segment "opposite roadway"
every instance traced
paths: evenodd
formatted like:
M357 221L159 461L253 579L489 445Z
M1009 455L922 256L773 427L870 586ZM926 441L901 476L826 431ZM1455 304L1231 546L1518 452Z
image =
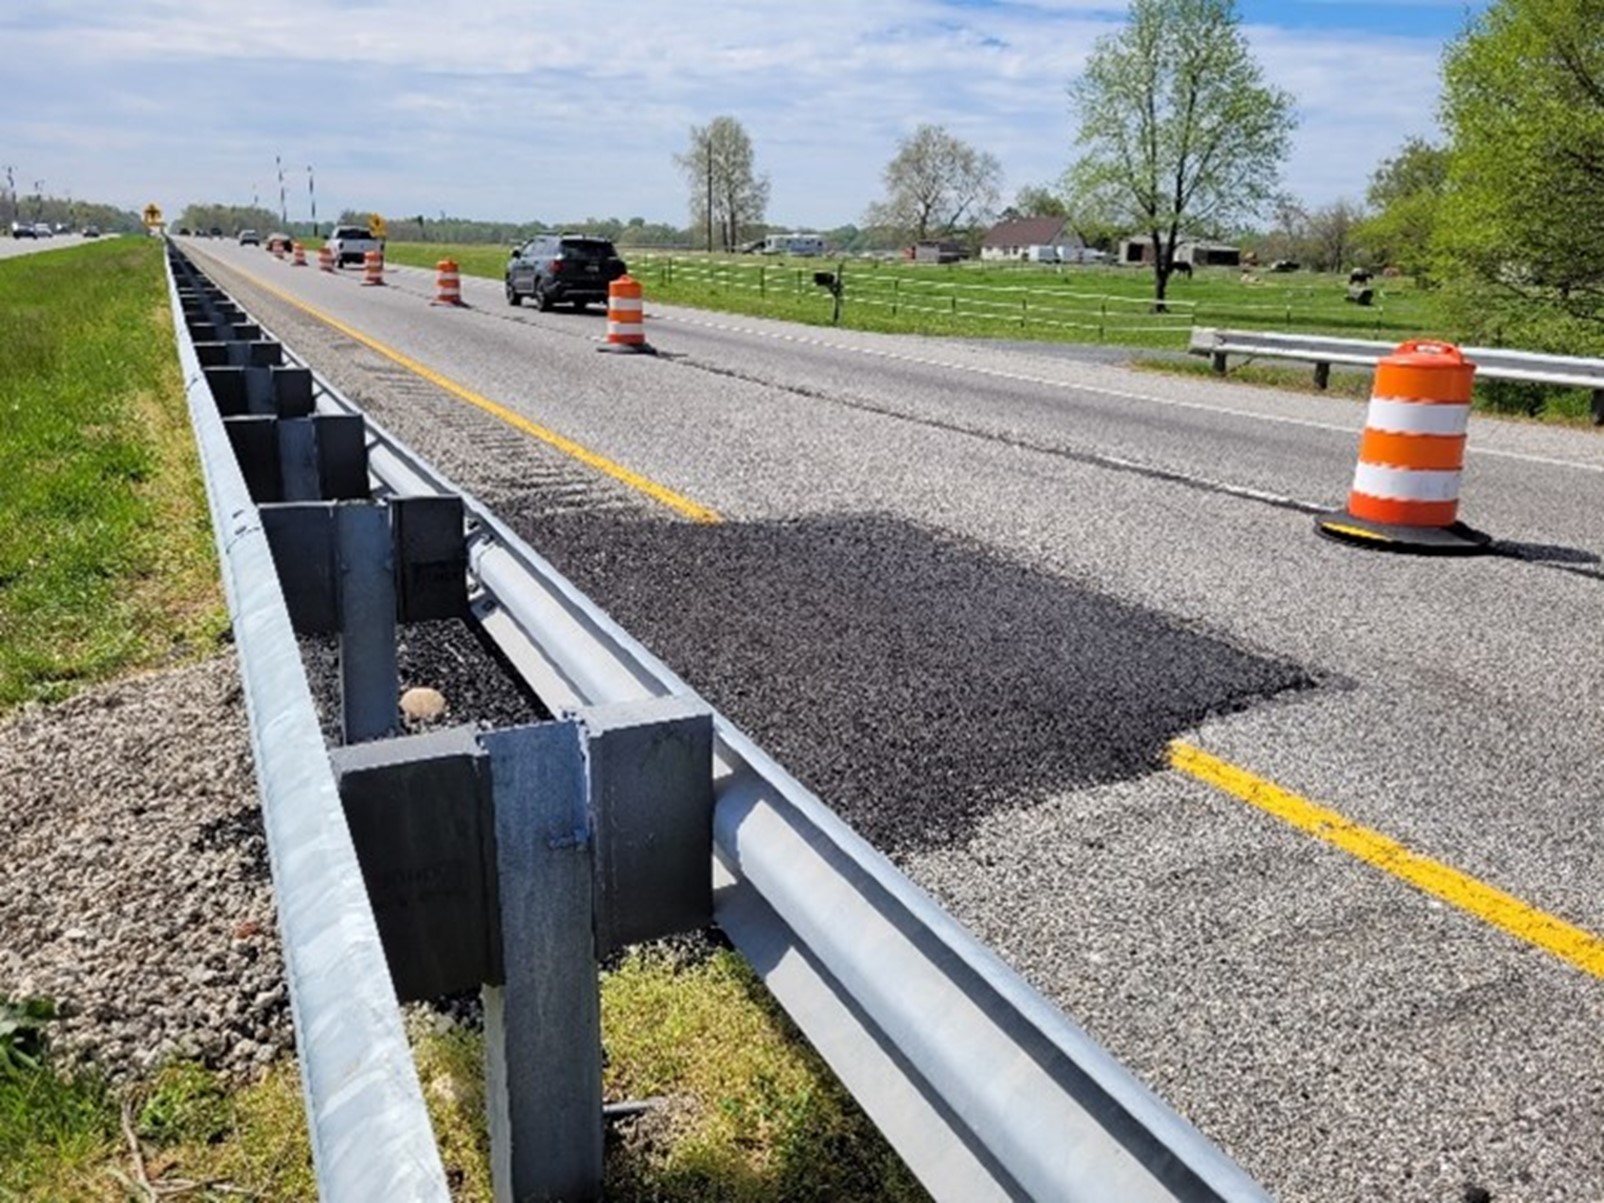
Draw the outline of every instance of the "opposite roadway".
M1412 558L1337 545L1315 536L1310 513L1342 503L1352 474L1362 405L1091 363L1063 352L838 331L654 305L646 272L650 357L598 354L603 316L509 308L496 281L465 280L466 310L431 306L433 273L393 268L380 288L218 241L185 241L201 266L299 354L464 487L493 504L533 544L1281 1200L1604 1200L1604 767L1604 433L1473 418L1461 514L1503 553L1468 559ZM549 442L556 435L604 462L585 462Z

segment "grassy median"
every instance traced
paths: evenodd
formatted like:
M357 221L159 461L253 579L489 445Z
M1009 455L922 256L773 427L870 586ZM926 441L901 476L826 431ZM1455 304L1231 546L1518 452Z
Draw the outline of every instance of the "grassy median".
M130 670L192 657L213 648L226 623L204 499L175 355L159 244L150 239L122 238L0 261L0 616L0 713L23 702L56 700L83 686Z

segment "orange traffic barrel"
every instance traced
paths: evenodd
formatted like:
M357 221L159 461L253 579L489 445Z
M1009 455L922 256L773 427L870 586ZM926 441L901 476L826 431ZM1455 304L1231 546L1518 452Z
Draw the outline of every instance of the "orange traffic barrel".
M628 353L655 353L645 340L643 317L643 291L640 282L625 274L609 284L606 341L600 350Z
M460 307L464 304L461 298L459 266L455 260L444 259L437 262L437 295L431 304Z
M1465 359L1458 348L1448 343L1418 340L1404 343L1378 364L1346 511L1320 516L1315 523L1321 535L1379 549L1468 554L1486 549L1491 538L1458 522L1458 508L1475 364Z
M370 250L364 253L364 276L361 283L365 286L384 285L383 271L384 269L382 253L377 250Z
M293 256L292 265L299 267L308 267L304 246L301 242L297 241L292 244L293 250Z
M325 243L319 250L319 266L321 271L332 273L336 270L332 249Z

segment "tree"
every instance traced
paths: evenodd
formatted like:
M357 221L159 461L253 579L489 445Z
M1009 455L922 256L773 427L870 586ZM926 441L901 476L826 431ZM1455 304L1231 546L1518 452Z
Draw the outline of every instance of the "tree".
M1437 261L1467 334L1520 339L1535 348L1563 339L1599 345L1604 342L1604 41L1604 6L1597 0L1495 0L1450 47L1445 57L1442 115L1450 152L1441 219L1437 224Z
M885 198L871 207L864 221L867 226L890 227L916 241L949 236L985 220L1000 196L1001 165L995 156L967 145L941 127L925 124L899 143L897 152L883 171Z
M1447 149L1417 137L1408 139L1394 156L1382 161L1372 174L1365 198L1373 211L1354 232L1354 241L1362 247L1364 256L1371 264L1392 265L1422 284L1429 282L1429 266L1440 207L1446 189L1449 157Z
M1028 185L1019 189L1012 207L1017 216L1026 218L1033 217L1068 217L1068 209L1063 198L1052 187L1045 185Z
M763 223L770 187L768 177L755 175L752 142L740 122L731 116L718 116L705 127L692 127L690 146L684 154L674 156L689 184L693 230L705 230L709 251L717 237L725 251L736 249L750 229Z
M1339 199L1310 213L1307 224L1307 248L1303 256L1311 268L1320 271L1339 271L1349 265L1355 252L1355 235L1363 217L1362 208L1346 198Z
M1265 84L1241 32L1234 0L1133 0L1125 27L1095 42L1084 73L1069 86L1079 120L1080 159L1070 167L1071 207L1116 214L1148 235L1154 248L1155 299L1163 303L1181 234L1213 235L1256 213L1275 195L1278 174L1295 124L1289 95Z

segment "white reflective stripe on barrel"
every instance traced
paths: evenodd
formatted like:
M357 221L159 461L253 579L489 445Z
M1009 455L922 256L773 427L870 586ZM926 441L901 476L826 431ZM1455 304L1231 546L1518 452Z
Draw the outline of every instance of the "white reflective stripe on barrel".
M609 322L608 329L608 336L612 337L616 335L626 336L633 335L643 335L644 331L643 325L639 323L631 323Z
M1365 425L1372 429L1393 433L1457 436L1465 434L1468 426L1469 405L1463 404L1425 403L1402 401L1374 396L1370 401Z
M607 304L610 312L627 312L639 314L643 311L643 304L641 298L609 297Z
M1356 467L1353 490L1373 497L1410 501L1457 501L1462 474L1460 471L1399 469L1361 462Z

